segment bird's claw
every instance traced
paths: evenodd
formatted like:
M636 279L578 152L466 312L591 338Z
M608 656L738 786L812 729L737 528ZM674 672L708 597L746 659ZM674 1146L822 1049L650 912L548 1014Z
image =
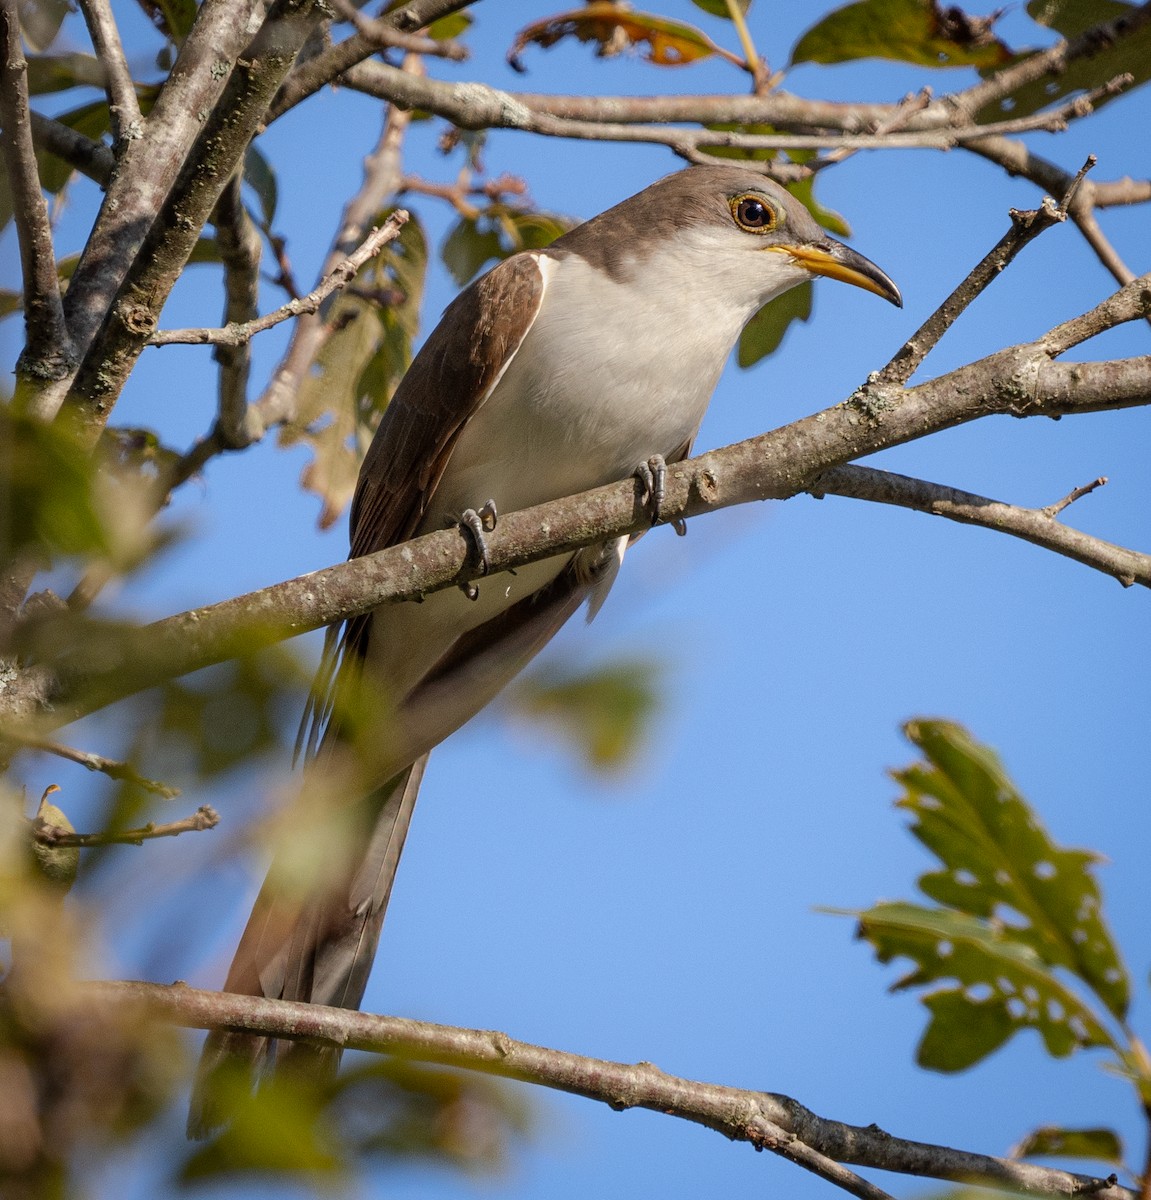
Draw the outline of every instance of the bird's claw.
M499 517L494 500L489 500L478 509L466 509L459 517L458 525L470 535L473 545L473 559L481 576L489 573L490 563L486 535L495 529ZM479 593L478 588L474 583L468 582L460 586L470 600L477 600Z
M641 486L641 503L648 509L652 526L659 522L666 493L667 465L662 455L657 454L638 464L634 473Z

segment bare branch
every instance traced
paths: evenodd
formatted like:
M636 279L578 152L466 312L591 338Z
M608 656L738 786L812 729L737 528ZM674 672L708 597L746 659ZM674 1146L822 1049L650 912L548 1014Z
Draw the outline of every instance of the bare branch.
M139 138L128 140L94 227L69 285L65 311L78 356L87 356L126 274L136 262L146 235L204 127L204 113L211 112L228 81L230 70L249 42L252 17L264 11L268 0L243 0L238 3L203 5ZM41 397L36 414L48 419L54 416L74 382L71 373Z
M47 207L40 184L30 125L26 60L23 53L16 0L4 0L0 9L0 124L4 128L0 139L11 192L23 274L26 343L17 365L21 385L34 393L20 399L34 409L35 395L46 382L67 377L77 360L66 326Z
M331 47L299 67L281 90L268 115L269 123L297 104L343 75L346 71L374 55L379 49L378 40L358 31L351 37ZM411 34L440 18L466 7L473 0L413 0L402 7L379 18L381 22L391 25L402 32Z
M364 161L364 173L360 188L344 208L322 274L330 274L343 256L348 255L362 238L370 223L397 192L403 177L401 149L410 121L410 113L391 106L386 113L377 145ZM263 394L254 407L257 418L252 424L253 439L290 419L294 413L298 391L330 331L322 312L300 320L293 331L292 340ZM417 56L406 56L399 74L407 78L423 73L423 66Z
M466 61L470 56L467 47L456 41L449 39L438 40L401 31L385 19L375 19L368 16L348 0L332 0L334 10L345 20L349 21L360 35L372 42L378 48L395 48L410 53L443 58L458 62Z
M863 388L846 402L741 443L670 467L663 510L666 523L752 500L788 498L811 489L826 471L876 451L995 413L1020 417L1053 416L1151 404L1151 357L1093 363L1051 361L1056 348L1044 340L1010 348L909 389L892 386ZM61 665L54 683L40 671L14 682L0 694L0 716L14 723L31 722L38 733L158 682L397 600L410 600L479 576L468 536L449 528L389 549L207 607L170 617L139 630L87 632L53 626L42 655ZM487 539L492 573L647 528L651 521L633 479L505 516ZM1151 305L1151 294L1133 284L1126 290L1128 303L1101 306L1117 319L1138 319Z
M256 319L259 312L259 270L262 247L260 235L242 200L242 172L237 168L223 191L213 213L217 242L224 271L225 306L224 311L224 326L239 326ZM250 351L246 341L218 345L214 355L219 367L217 411L217 428L224 443L242 440L248 401L247 394L251 363Z
M869 378L867 386L886 386L893 383L904 384L962 313L1001 273L1027 244L1047 229L1064 220L1064 213L1050 198L1046 197L1038 210L1010 210L1011 228L899 350L884 368Z
M124 831L89 834L71 833L38 819L33 822L33 836L41 844L53 846L88 847L119 844L130 845L141 845L144 841L213 829L220 823L219 814L211 806L203 805L192 815L177 821L160 824L150 822L144 826Z
M1109 482L1107 476L1100 476L1087 484L1078 486L1061 499L1053 504L1046 506L1041 510L1044 514L1053 519L1072 504L1083 498Z
M131 783L153 794L169 799L179 796L181 789L140 775L131 764L49 740L32 737L16 737L11 740L16 740L22 749L51 754L83 766L90 770L104 774L113 779Z
M1055 519L1062 510L1106 482L1103 477L1077 489L1055 504L1035 509L1015 506L935 483L857 465L843 465L824 473L809 490L817 498L830 494L899 506L1008 534L1070 558L1116 578L1124 587L1138 583L1151 589L1151 556L1124 548L1064 526Z
M117 145L141 135L142 119L134 84L126 60L117 25L108 0L80 0L80 6L98 59L105 73L105 84L108 96L113 138Z
M60 158L104 188L108 185L116 162L115 157L108 147L89 138L61 122L32 111L30 115L32 135L37 148L48 152Z
M210 344L227 347L245 345L257 334L295 317L318 312L323 301L334 292L347 286L366 262L377 255L384 246L396 238L409 217L405 209L391 214L382 226L373 228L363 243L350 255L341 261L323 278L318 286L305 296L287 303L271 313L256 319L219 328L194 328L160 331L150 337L149 344L159 346L177 344Z
M1135 1194L1114 1181L895 1137L876 1126L861 1127L821 1118L790 1097L700 1082L669 1075L651 1063L623 1064L519 1042L500 1032L481 1031L308 1004L136 982L97 982L78 985L81 1002L138 1007L155 1018L191 1028L234 1030L404 1057L410 1060L454 1066L558 1090L608 1104L616 1111L640 1108L682 1119L787 1156L844 1187L847 1182L819 1169L824 1162L838 1162L916 1176L973 1183L1040 1196L1096 1195L1101 1200L1135 1200ZM885 1194L867 1184L852 1193L877 1200Z

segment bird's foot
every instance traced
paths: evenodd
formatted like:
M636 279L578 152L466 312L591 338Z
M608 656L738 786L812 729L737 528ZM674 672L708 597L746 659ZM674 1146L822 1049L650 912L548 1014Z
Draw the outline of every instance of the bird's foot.
M473 541L473 559L481 575L488 575L490 564L486 535L495 529L499 517L494 500L489 500L478 509L466 509L459 517L458 524L460 528L467 531ZM468 598L474 600L478 597L478 589L474 583L468 582L461 585Z
M639 481L641 489L641 503L647 508L652 526L659 522L666 493L667 466L663 456L657 454L644 461L640 461L633 474Z

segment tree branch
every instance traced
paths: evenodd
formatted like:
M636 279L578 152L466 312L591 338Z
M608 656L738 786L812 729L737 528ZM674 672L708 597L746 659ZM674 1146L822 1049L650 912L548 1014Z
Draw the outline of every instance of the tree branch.
M693 1081L669 1075L650 1063L623 1064L519 1042L500 1032L480 1031L314 1005L136 982L103 982L78 985L82 1002L135 1007L157 1019L192 1028L233 1030L394 1055L411 1060L458 1067L554 1089L606 1103L616 1111L639 1107L677 1117L781 1154L814 1170L821 1159L935 1179L954 1180L1040 1195L1065 1196L1092 1194L1103 1200L1134 1200L1134 1193L1109 1180L897 1138L874 1126L861 1127L821 1118L790 1097ZM848 1189L861 1196L882 1197L880 1190ZM843 1186L845 1182L820 1169L819 1173Z
M867 386L839 405L751 439L670 467L663 511L666 523L752 500L783 499L811 490L831 467L991 414L1047 417L1151 404L1151 356L1106 362L1060 363L1051 358L1087 328L1102 322L1140 319L1151 309L1151 286L1136 280L1092 311L1031 343L1010 348L912 388ZM229 600L174 616L138 630L92 630L48 614L43 618L44 656L55 668L30 670L0 692L0 720L30 724L36 734L164 680L397 600L408 600L478 576L468 537L455 528ZM487 539L492 573L646 528L650 520L634 479L503 517ZM28 629L30 657L36 658L36 627Z
M113 139L121 147L125 141L140 136L142 116L117 26L108 0L80 0L80 5L96 55L104 71Z
M818 478L809 490L817 499L829 494L899 506L1010 534L1111 575L1126 587L1138 583L1151 589L1151 555L1133 551L1096 538L1061 524L1056 518L1061 510L1106 481L1101 479L1075 491L1056 504L1034 509L1015 506L936 483L857 465L845 465L831 469Z
M26 61L21 42L17 0L3 0L0 12L0 143L10 185L22 267L26 342L17 364L19 400L30 408L36 407L36 397L47 382L68 377L77 357L66 327L47 206L40 184L31 131Z
M129 782L153 794L169 799L180 795L180 789L145 777L138 773L131 764L49 740L32 737L17 738L20 748L54 755L83 766L90 770L105 774L111 779Z
M177 344L210 344L227 347L246 345L257 334L294 317L316 313L325 299L334 292L347 286L367 261L379 253L384 246L396 238L410 216L404 209L391 214L382 226L373 228L360 246L351 254L336 264L307 296L292 300L265 316L240 323L232 323L222 328L190 328L155 332L149 339L149 344L159 346Z
M141 845L144 841L213 829L220 823L219 814L211 806L203 805L192 815L177 821L159 824L152 822L138 828L114 832L87 834L69 832L39 819L33 821L33 836L40 843L48 846L87 847L122 844L129 845Z

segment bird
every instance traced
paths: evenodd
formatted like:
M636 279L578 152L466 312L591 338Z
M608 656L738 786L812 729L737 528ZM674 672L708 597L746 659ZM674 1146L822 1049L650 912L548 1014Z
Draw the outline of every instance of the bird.
M473 532L482 561L484 532L499 515L638 475L656 517L665 468L688 455L726 360L746 323L766 302L819 275L846 282L902 306L899 288L874 263L828 235L788 190L747 166L702 164L679 170L566 233L544 249L514 253L470 285L449 305L394 392L363 461L350 511L350 558L365 555L460 521ZM385 605L330 632L306 721L305 789L322 795L311 856L294 850L273 861L223 987L227 992L359 1008L428 753L491 701L585 602L594 616L612 586L630 539L622 537L482 578L476 587L444 589L415 602ZM270 1063L320 1073L335 1069L335 1050L218 1030L205 1041L193 1094L188 1133L201 1137L226 1120L217 1098L221 1073L237 1069L253 1080Z

